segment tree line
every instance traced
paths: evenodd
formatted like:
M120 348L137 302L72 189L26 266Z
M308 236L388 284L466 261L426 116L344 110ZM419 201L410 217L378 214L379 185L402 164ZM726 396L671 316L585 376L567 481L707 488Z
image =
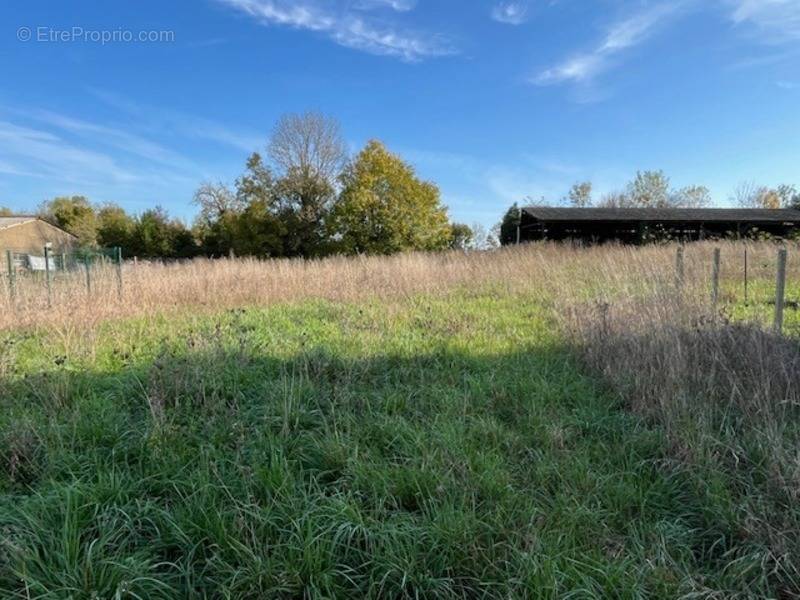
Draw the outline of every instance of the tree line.
M692 185L681 188L674 188L664 171L639 171L623 190L608 193L596 199L593 193L594 187L591 181L576 182L556 205L580 208L596 207L601 208L702 208L710 206L712 201L709 189L701 185ZM729 204L745 208L757 208L772 209L789 208L800 209L800 190L793 184L783 184L773 188L750 182L743 182L736 187L729 198ZM515 202L506 212L496 228L496 235L502 245L512 244L516 242L517 229L521 216L520 206ZM544 206L544 202L528 198L525 205Z
M246 161L245 169L232 186L211 182L203 182L193 197L199 213L191 227L172 217L160 206L133 216L116 204L94 204L82 196L58 197L40 205L39 215L77 236L82 247L123 247L126 256L157 259L201 256L320 257L332 254L385 254L413 250L424 251L472 247L481 241L482 232L466 225L451 222L437 186L416 176L414 168L376 139L368 142L353 158L349 157L338 121L318 113L288 114L277 122L267 144L265 156L255 151Z

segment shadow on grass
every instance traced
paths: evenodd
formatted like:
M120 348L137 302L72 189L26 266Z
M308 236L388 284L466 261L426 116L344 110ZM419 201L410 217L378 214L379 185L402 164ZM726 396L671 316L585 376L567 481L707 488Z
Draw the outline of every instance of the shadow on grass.
M114 367L102 372L79 371L65 361L48 371L3 381L2 454L0 468L0 590L5 596L129 597L561 597L573 591L590 597L629 596L673 597L700 582L708 589L750 588L769 591L769 583L747 569L729 575L719 561L738 544L734 516L721 512L701 480L669 459L663 434L642 424L580 374L567 348L537 347L491 357L444 350L417 356L389 355L349 358L322 348L308 348L287 359L237 344L214 346L192 341L135 363L123 352L111 352ZM752 559L743 547L740 560Z

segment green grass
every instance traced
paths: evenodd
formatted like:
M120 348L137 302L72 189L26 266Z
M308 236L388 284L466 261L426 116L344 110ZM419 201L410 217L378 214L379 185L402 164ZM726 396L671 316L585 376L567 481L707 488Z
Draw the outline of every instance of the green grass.
M774 591L758 564L758 552L739 536L736 509L723 475L688 468L672 457L664 432L641 421L581 371L550 320L550 308L537 300L495 292L456 294L443 300L420 297L399 303L347 305L317 303L229 312L212 317L152 318L109 324L92 334L6 334L0 341L0 591L2 598L404 598L673 598L684 593L771 595Z

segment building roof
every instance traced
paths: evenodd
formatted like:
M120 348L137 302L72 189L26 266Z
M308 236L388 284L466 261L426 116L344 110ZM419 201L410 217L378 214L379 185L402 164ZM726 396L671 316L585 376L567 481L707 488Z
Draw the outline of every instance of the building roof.
M37 217L31 216L0 216L0 230L8 228L17 225L37 220Z
M19 225L25 224L31 222L39 221L57 229L75 238L76 236L49 222L36 216L26 215L18 215L16 216L0 216L0 231Z
M529 216L542 221L557 222L600 221L669 222L709 222L774 223L795 222L800 223L800 210L786 209L739 209L717 208L696 209L676 208L655 209L645 208L571 208L549 207L525 207L521 209Z

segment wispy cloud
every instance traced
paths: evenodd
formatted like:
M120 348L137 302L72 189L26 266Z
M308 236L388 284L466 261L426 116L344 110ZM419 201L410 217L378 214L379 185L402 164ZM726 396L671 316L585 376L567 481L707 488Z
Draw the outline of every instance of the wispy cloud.
M5 171L21 175L28 175L35 173L40 177L56 178L58 181L81 182L102 180L120 184L130 183L136 180L135 174L124 168L113 158L106 154L74 145L56 134L46 130L23 126L7 121L0 121L0 147L4 156Z
M800 39L800 2L796 0L726 0L732 9L731 18L736 25L749 24L755 26L761 35L761 39L766 42L782 42Z
M527 2L513 1L506 1L496 4L493 8L491 14L493 20L501 23L513 25L520 25L526 22L528 15L528 6Z
M624 51L639 45L649 39L663 23L677 13L686 2L665 2L649 7L613 24L607 31L603 40L592 50L576 54L541 72L532 79L533 83L540 85L548 85L564 83L584 83L590 81L611 67L618 56Z
M171 132L180 137L205 140L234 148L248 153L254 151L264 144L266 133L259 135L239 130L213 120L173 110L142 104L120 94L97 88L88 88L88 92L106 104L137 120L140 126L152 132Z
M352 8L363 10L370 10L378 8L388 8L400 12L406 12L412 10L416 5L416 0L358 0L352 4Z
M329 1L325 6L312 0L217 0L222 3L250 16L265 25L285 26L324 34L340 45L378 55L393 56L408 62L416 62L428 57L442 56L456 53L455 49L444 37L434 34L425 34L399 29L383 22L379 23L351 10L355 8L365 10L381 6L391 8L397 11L409 11L414 4L406 0L362 0L353 6L334 8Z

